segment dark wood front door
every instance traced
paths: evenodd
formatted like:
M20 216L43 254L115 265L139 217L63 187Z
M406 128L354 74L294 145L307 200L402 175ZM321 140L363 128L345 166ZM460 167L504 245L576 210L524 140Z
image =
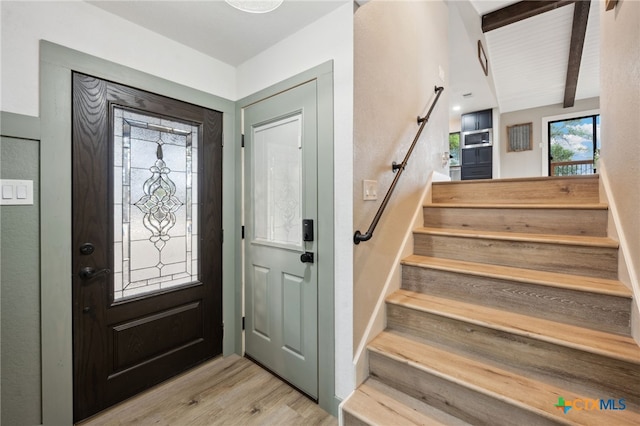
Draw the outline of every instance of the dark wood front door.
M222 113L81 74L73 73L73 265L74 421L85 418L222 352Z

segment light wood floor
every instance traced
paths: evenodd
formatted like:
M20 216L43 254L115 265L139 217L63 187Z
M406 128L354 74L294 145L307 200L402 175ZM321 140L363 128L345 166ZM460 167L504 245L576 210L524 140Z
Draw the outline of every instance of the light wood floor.
M80 423L83 426L112 425L289 425L337 425L337 419L323 410L315 403L276 377L247 359L233 355L228 357L210 361L135 397Z

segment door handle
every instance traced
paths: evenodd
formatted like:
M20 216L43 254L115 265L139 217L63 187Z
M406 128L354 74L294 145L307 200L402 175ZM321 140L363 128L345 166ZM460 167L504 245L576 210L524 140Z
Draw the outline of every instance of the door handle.
M87 266L82 268L81 268L78 274L81 279L84 280L89 280L96 277L96 276L104 274L108 274L112 271L109 270L111 269L105 268L98 270L97 270L93 267Z
M314 263L314 253L312 252L306 252L302 254L301 253L300 260L303 263Z

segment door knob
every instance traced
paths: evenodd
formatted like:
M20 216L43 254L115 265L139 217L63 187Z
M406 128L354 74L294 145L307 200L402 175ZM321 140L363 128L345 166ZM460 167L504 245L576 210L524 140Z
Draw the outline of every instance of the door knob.
M304 252L300 257L300 261L303 263L314 263L314 253L310 252Z
M92 267L88 266L80 269L79 274L78 274L80 278L84 280L88 280L94 278L99 275L105 274L109 274L111 272L110 269L106 268L98 270Z

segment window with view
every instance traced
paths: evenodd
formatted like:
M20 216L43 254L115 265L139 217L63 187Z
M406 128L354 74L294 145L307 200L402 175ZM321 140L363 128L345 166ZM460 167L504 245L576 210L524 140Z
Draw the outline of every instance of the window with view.
M449 133L449 145L450 161L449 166L461 166L460 157L460 131L455 133Z
M549 175L554 176L581 175L596 173L598 159L601 145L600 134L600 114L548 122L549 146Z

